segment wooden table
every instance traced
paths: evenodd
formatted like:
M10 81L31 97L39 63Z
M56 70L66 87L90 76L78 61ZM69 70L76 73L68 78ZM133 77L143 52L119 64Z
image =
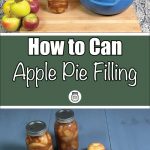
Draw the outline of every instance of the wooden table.
M118 15L112 16L104 16L96 14L88 10L81 5L79 0L70 0L69 7L67 11L65 13L61 14L54 14L48 11L47 4L47 0L41 0L40 3L40 10L38 13L38 15L40 19L40 23L39 27L33 32L141 32L140 26L134 9L133 6L129 7L127 10L122 13ZM21 29L21 33L25 30Z
M150 150L150 110L75 110L75 115L79 125L79 136L80 146L79 150L85 150L89 143L99 141L97 142L102 142L105 146L107 150ZM56 110L0 110L0 150L26 150L25 140L25 126L27 122L34 120L41 120L47 123L49 130L54 138L54 133L53 128L55 120L55 114Z

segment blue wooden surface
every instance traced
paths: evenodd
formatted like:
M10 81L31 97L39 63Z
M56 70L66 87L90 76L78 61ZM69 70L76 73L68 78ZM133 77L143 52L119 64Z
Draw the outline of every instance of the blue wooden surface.
M112 150L150 150L150 110L110 110L106 112L107 116L110 137Z
M74 110L75 112L76 119L79 125L79 136L80 146L79 150L85 150L90 142L102 142L105 146L107 150L150 150L150 110ZM34 120L41 120L45 122L48 126L49 130L54 137L54 128L53 130L55 119L55 114L56 110L52 110L0 110L0 150L26 150L25 139L25 126L27 122Z

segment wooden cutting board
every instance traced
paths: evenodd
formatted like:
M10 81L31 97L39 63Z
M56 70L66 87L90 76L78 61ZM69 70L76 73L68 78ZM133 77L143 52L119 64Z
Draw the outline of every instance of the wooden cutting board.
M81 5L79 0L70 0L69 2L69 6L68 10L64 13L60 14L54 14L48 11L47 2L47 0L40 0L40 10L38 13L38 15L40 19L40 23L39 27L35 30L32 32L141 32L140 26L134 9L131 5L127 10L120 14L113 16L104 16L96 14L88 10ZM21 29L22 33L25 30Z

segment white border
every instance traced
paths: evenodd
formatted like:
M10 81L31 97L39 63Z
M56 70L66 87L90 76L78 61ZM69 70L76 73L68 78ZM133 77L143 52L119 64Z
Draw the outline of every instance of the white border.
M1 106L0 109L150 109L150 106Z
M93 32L87 33L89 32L85 33L79 33L75 32L71 33L67 33L63 32L65 33L0 33L1 36L150 36L150 33L100 33L102 32L98 33Z
M150 36L150 33L98 33L92 32L88 33L77 33L75 32L71 33L67 33L63 32L65 33L0 33L1 36ZM0 109L150 109L150 106L0 106Z

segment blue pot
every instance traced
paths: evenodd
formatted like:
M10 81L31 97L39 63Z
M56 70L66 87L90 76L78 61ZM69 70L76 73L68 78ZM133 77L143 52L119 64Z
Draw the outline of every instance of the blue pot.
M98 14L107 15L113 15L118 14L125 10L127 8L132 4L133 0L80 0L83 5L90 10Z

